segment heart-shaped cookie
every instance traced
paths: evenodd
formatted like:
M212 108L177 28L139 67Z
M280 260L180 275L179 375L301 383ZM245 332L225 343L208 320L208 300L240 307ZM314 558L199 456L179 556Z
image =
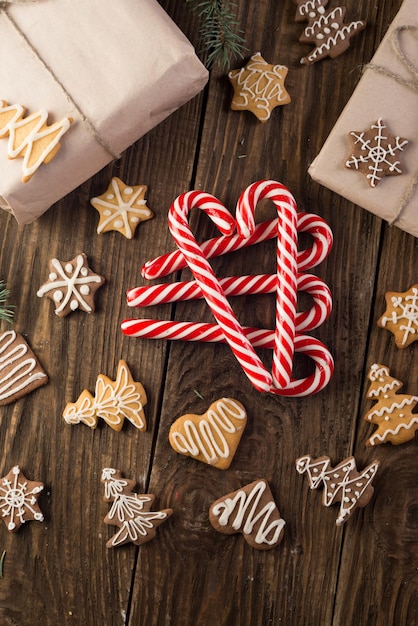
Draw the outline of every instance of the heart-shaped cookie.
M231 463L246 425L247 417L246 410L240 402L231 398L223 398L214 402L204 414L187 414L180 417L174 422L170 429L169 440L172 447L176 452L189 456L220 469L227 469Z

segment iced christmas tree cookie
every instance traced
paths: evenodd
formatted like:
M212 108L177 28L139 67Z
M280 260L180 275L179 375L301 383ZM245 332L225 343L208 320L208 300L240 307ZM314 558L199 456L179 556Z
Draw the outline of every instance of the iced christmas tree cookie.
M67 117L49 126L47 124L48 112L43 109L24 118L26 108L18 104L10 105L6 102L0 100L0 138L8 137L7 155L9 159L23 157L22 176L22 182L28 182L42 163L49 163L56 155L60 148L60 139L69 128L73 118Z
M63 413L64 420L69 424L75 424L84 423L94 430L97 426L100 417L113 429L118 432L122 429L125 419L129 420L138 430L145 431L147 426L144 411L144 407L147 402L147 397L144 388L140 382L134 381L128 366L124 360L120 360L118 364L117 376L115 381L102 374L96 378L95 397L87 390L83 391L76 402L68 402Z
M383 120L380 118L365 131L352 131L348 134L352 142L352 150L350 155L345 164L347 168L357 170L365 176L370 187L376 187L385 176L393 176L402 174L400 159L400 154L408 143L408 140L402 138L391 134Z
M98 211L100 218L97 230L98 235L113 230L119 232L128 239L133 239L137 226L142 222L151 219L155 214L147 207L145 197L147 187L144 185L133 186L127 185L117 177L113 177L107 190L101 195L90 200L93 207Z
M56 307L54 312L60 317L64 317L73 311L80 310L90 313L95 310L95 306L94 302L95 292L102 286L105 281L103 277L93 272L88 265L86 254L80 253L72 260L67 262L61 261L55 258L51 260L48 281L41 286L37 293L39 298L45 295L53 301Z
M315 47L311 53L300 60L302 64L310 65L327 57L334 58L346 51L350 45L350 39L366 27L366 22L362 20L356 20L345 23L346 8L340 6L327 10L328 0L293 0L297 4L296 21L309 21L299 39L303 43L312 43Z
M405 292L388 292L385 294L386 304L386 310L380 318L377 323L379 327L387 329L394 335L395 343L398 348L405 348L414 342L418 340L418 284L414 284L410 289Z
M334 467L331 466L330 458L325 456L313 459L309 454L296 459L296 469L300 474L307 473L310 489L316 489L323 485L323 505L328 507L336 502L340 502L340 508L336 523L337 527L344 524L353 513L356 508L366 506L374 493L373 481L379 465L378 461L373 462L361 472L357 472L356 463L354 457L349 457Z
M42 522L44 518L37 502L40 494L44 487L43 483L29 480L23 474L19 466L14 466L7 475L0 479L0 509L2 518L9 531L14 532L18 530L21 525L28 521L34 520Z
M151 494L139 494L132 491L135 485L134 481L123 479L120 471L113 468L103 468L101 480L105 488L105 501L112 501L111 507L103 522L107 524L116 526L120 529L110 538L106 545L109 548L119 546L129 542L139 545L146 543L155 537L156 533L155 529L172 515L172 509L166 509L158 511L150 511L156 497Z
M395 445L404 443L413 439L418 428L418 414L412 412L418 402L418 396L397 393L402 386L402 382L390 376L389 367L375 363L370 369L368 377L371 384L366 397L377 402L374 406L364 417L365 421L370 422L379 426L365 444L371 446L389 442Z
M234 94L231 105L231 110L247 110L253 113L263 123L269 119L274 108L290 103L291 99L284 86L284 82L288 72L288 68L282 65L274 65L267 63L259 52L253 54L248 62L242 69L229 71L228 76L234 90Z

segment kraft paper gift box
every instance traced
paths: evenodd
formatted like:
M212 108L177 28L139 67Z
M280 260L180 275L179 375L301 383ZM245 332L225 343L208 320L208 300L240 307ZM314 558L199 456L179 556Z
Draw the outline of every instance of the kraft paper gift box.
M313 179L352 202L418 238L418 0L405 0L372 59L366 68L353 93L318 155L307 170ZM363 174L353 169L344 167L351 154L352 143L349 138L350 131L365 131L381 117L391 134L408 140L408 144L398 154L402 174L383 177L375 187L371 187Z
M69 116L74 120L60 140L61 148L53 160L40 166L27 183L22 182L22 158L8 159L8 136L0 138L0 206L13 213L20 224L32 222L57 201L92 176L170 114L201 91L208 79L208 73L195 54L193 47L156 0L35 0L16 4L12 1L0 4L0 99L10 105L19 104L26 108L25 117L44 109L48 112L48 126Z

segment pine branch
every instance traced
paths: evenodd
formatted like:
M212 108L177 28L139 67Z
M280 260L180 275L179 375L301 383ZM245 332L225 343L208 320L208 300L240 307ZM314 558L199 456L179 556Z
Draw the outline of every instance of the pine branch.
M208 69L216 65L225 70L229 68L231 60L243 57L243 51L246 50L245 41L242 30L239 29L239 23L235 18L231 10L235 3L225 0L185 0L191 5L191 9L197 14L201 21L201 27L200 32L202 39L202 45L201 54L206 56L205 64Z
M6 287L4 281L0 280L0 319L12 324L14 312L13 309L14 309L13 305L9 305L9 307L6 307L5 304L7 300L10 295L10 291Z

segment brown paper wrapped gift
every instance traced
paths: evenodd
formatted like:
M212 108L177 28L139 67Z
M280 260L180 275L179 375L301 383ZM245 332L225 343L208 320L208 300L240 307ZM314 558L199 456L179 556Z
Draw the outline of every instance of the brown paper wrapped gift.
M155 0L38 0L22 3L0 3L0 99L10 104L19 104L25 106L28 115L44 109L48 112L48 125L70 116L74 122L60 140L61 149L50 163L41 165L29 181L22 184L22 158L7 160L7 138L0 139L0 206L12 212L19 223L30 223L54 203L93 175L166 117L201 91L207 81L208 73L197 57L191 44Z
M309 168L310 175L316 181L356 204L413 235L418 238L418 0L405 0L370 63L366 68L353 94L331 132L319 154ZM380 118L383 120L392 134L408 140L408 144L400 154L402 174L383 177L376 187L369 186L366 177L359 172L345 167L346 160L350 157L352 145L349 136L350 131L365 131Z

